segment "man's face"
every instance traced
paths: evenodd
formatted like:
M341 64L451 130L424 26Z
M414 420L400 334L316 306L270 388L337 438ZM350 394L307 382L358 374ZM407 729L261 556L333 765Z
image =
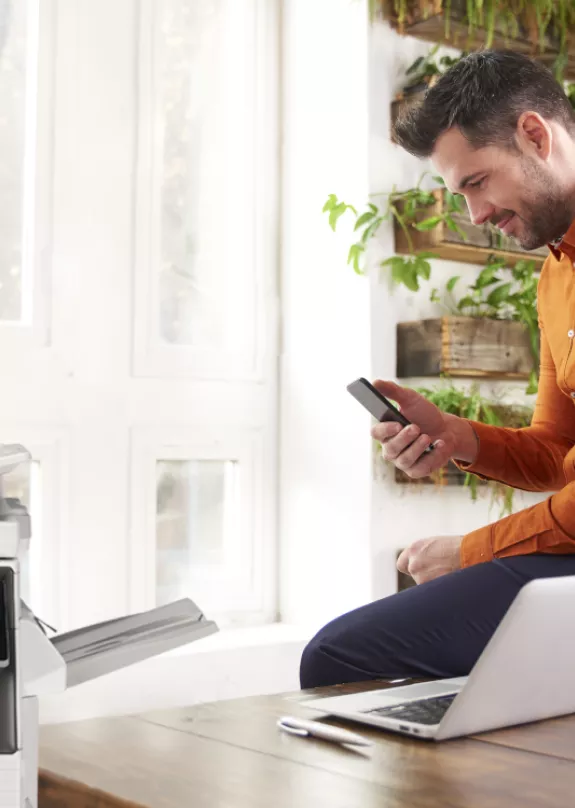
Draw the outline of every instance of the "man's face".
M454 127L441 135L432 154L432 162L450 190L464 195L474 224L490 222L501 229L504 234L511 237L525 250L533 250L564 235L573 220L573 202L546 162L529 153L495 146L474 149L458 128Z

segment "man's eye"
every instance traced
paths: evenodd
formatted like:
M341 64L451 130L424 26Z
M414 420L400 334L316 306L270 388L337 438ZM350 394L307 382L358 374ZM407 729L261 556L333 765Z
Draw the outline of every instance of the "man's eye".
M472 183L469 183L468 187L475 188L475 189L480 188L483 183L485 178L481 178L481 179Z

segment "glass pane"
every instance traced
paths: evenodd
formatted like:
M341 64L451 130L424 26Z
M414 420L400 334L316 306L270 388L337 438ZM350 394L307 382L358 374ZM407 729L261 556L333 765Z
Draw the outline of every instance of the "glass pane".
M249 61L253 54L246 29L253 18L252 2L248 0L162 0L161 31L159 50L158 103L163 124L160 175L161 219L159 297L159 331L163 343L213 350L238 350L238 341L246 338L245 316L241 298L250 284L244 273L253 225L249 150L253 150L253 135L248 137L253 105L249 98Z
M31 566L39 566L33 562L40 556L40 534L42 521L41 506L41 483L40 464L36 460L29 463L23 463L7 474L3 475L3 484L4 496L18 498L28 511L31 517L33 535L30 542L30 548L28 552L20 555L21 569L21 576L20 583L22 599L32 608L34 608L34 601L39 599L40 593L33 590L31 571Z
M22 319L24 306L28 301L23 300L24 250L24 211L25 199L24 160L27 136L27 90L34 91L34 81L27 89L27 80L30 76L29 55L35 44L29 23L34 3L27 0L0 0L0 155L0 220L2 224L2 238L0 242L0 321L18 321Z
M237 481L237 462L221 460L158 460L156 468L156 585L157 603L161 605L186 596L192 596L192 578L199 568L213 567L223 564L225 557L225 540L235 506Z

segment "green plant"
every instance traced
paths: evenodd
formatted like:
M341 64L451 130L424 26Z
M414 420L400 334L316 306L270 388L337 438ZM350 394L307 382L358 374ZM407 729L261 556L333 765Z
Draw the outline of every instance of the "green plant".
M518 261L512 269L505 268L505 260L491 256L488 262L478 275L473 283L468 285L464 296L457 301L453 293L461 277L456 275L448 279L445 285L442 299L437 288L433 289L430 296L431 301L443 305L449 313L475 317L511 320L522 322L528 330L535 367L539 367L539 331L537 311L537 284L536 265L534 261L523 259ZM527 390L527 395L537 393L537 370L533 370Z
M451 22L452 12L467 26L468 40L466 47L473 43L473 35L478 28L485 30L485 47L492 47L496 32L506 40L514 38L533 42L533 50L543 54L551 38L558 52L554 65L554 73L560 79L568 62L568 34L575 21L575 4L569 0L375 0L370 4L372 17L381 14L394 17L399 31L404 33L406 23L432 15L443 14L445 39L449 40L451 36Z
M528 407L495 404L482 397L477 384L473 385L468 391L457 387L448 379L443 385L434 388L420 387L415 390L444 412L490 425L517 428L526 427L531 423L532 410ZM496 481L490 481L492 503L499 502L502 516L512 511L514 489ZM473 501L477 500L479 479L470 473L466 473L464 485L468 487Z
M564 85L565 92L570 103L575 110L575 83L569 82Z
M422 84L430 85L433 79L440 75L459 61L466 54L462 52L460 56L454 57L446 55L436 58L436 54L440 44L436 44L425 56L418 57L407 69L406 74L408 81L402 90L407 91Z
M381 262L380 267L390 266L392 279L395 283L402 284L412 291L418 291L420 279L429 280L431 272L430 259L436 257L432 252L415 252L411 235L410 227L420 231L432 230L442 222L450 229L459 233L465 240L466 236L452 216L463 211L463 198L444 189L444 204L441 212L425 218L425 212L438 201L432 191L421 189L421 183L428 173L425 172L415 187L404 191L398 191L394 186L391 192L372 195L384 200L382 206L369 202L365 211L359 214L356 208L338 199L337 195L330 194L322 210L328 214L330 227L335 231L339 218L349 210L356 217L354 231L360 234L359 240L353 243L349 249L347 261L357 274L364 274L363 261L368 243L375 235L383 222L396 220L405 234L411 255L405 256L393 256ZM439 177L432 177L438 184L444 187L443 180Z

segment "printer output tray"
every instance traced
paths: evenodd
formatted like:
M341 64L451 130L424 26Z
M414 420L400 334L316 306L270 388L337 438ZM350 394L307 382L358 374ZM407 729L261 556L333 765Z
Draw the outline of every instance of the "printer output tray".
M50 638L52 643L67 664L67 686L71 687L165 652L217 632L218 628L215 622L207 620L194 602L186 598L170 604L137 614L130 615L85 627Z

